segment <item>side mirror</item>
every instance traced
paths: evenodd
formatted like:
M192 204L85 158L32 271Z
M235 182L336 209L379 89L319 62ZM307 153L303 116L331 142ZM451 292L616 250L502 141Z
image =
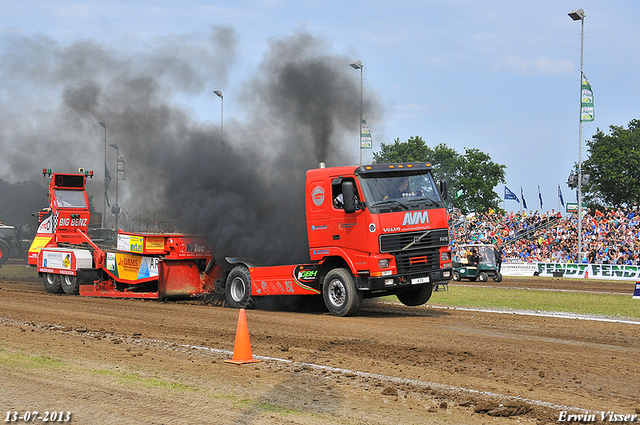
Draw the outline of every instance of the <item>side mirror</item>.
M355 195L355 190L354 183L350 181L344 181L342 184L342 192L343 196L344 208L345 213L350 214L356 212Z
M445 200L448 198L448 185L446 180L441 180L438 182L439 190L440 194L442 199Z

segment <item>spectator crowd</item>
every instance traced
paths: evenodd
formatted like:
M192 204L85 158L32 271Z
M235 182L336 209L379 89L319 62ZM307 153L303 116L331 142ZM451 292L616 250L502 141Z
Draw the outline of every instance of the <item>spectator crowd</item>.
M538 211L501 213L496 211L471 214L465 216L455 212L451 217L452 250L457 253L459 244L475 243L496 244L502 249L504 262L550 262L569 263L578 262L594 264L640 265L640 212L635 204L627 208L606 208L602 211L586 209L582 220L582 252L577 256L577 242L578 232L577 213L565 216L552 210L543 214Z

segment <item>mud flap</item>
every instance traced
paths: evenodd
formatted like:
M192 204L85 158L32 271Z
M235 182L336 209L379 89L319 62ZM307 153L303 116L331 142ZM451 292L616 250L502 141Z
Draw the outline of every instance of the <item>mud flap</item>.
M364 278L360 276L355 276L356 289L361 290L371 290L371 285L368 279Z

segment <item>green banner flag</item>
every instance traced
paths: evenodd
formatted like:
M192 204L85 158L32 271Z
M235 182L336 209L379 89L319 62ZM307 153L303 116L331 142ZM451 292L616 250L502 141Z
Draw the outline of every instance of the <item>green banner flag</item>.
M370 131L367 123L363 116L361 122L361 149L372 149L372 139Z
M582 72L582 81L581 85L582 89L581 102L581 107L580 122L589 122L594 121L595 117L594 103L593 92L590 84L585 74Z
M125 167L125 162L123 157L118 153L117 156L117 180L126 180Z

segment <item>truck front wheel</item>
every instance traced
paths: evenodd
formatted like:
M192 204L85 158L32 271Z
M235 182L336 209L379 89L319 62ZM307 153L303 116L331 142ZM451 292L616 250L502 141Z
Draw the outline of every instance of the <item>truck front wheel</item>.
M433 283L423 284L423 285L400 292L396 295L399 301L403 304L407 306L419 306L425 304L430 298L432 294L433 290Z
M233 308L254 308L255 304L253 299L251 297L251 280L249 270L245 265L239 265L234 267L227 277L225 287L225 293L227 304Z
M353 315L358 311L363 298L363 293L356 288L354 277L348 269L342 268L338 268L330 271L323 280L323 296L325 304L330 312L339 317Z
M47 292L51 293L58 294L63 292L61 285L60 275L55 274L51 273L44 273L43 276L43 280L44 286Z

